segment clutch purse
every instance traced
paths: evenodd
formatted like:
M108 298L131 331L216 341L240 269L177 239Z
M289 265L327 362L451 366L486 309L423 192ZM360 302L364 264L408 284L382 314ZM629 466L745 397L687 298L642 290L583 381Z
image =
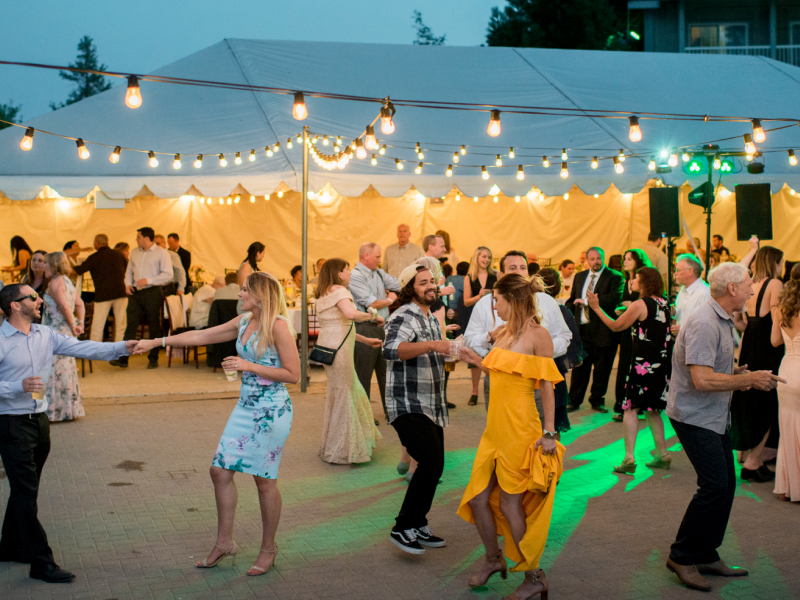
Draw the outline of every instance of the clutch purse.
M353 328L352 322L349 331L338 348L334 349L325 347L318 344L314 346L312 351L309 356L309 360L326 365L332 365L333 362L338 351L344 344Z

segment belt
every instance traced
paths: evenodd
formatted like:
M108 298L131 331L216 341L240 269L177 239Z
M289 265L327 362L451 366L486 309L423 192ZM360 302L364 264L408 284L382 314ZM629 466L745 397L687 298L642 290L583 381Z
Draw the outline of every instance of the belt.
M16 414L0 414L0 418L1 417L25 418L30 420L34 419L38 419L40 415L46 413L43 411L38 413Z

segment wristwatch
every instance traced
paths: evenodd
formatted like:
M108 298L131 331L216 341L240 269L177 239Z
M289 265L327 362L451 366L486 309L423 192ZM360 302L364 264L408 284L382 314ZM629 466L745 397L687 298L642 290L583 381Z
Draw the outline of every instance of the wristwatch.
M542 437L545 439L556 439L557 433L558 432L552 431L554 432L548 431L543 429L542 433Z

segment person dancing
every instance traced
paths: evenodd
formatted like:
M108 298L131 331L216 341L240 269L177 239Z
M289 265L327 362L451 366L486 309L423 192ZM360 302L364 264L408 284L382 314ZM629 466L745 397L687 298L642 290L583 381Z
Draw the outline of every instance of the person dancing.
M563 470L562 461L565 449L556 439L554 384L563 380L553 359L553 343L548 331L540 323L535 294L543 291L542 278L535 277L530 282L517 273L503 276L494 287L495 307L499 316L506 321L492 350L483 360L468 347L462 350L465 359L484 371L491 379L487 424L477 451L471 476L457 513L463 519L476 525L486 551L486 560L479 573L467 582L470 587L482 586L497 571L505 579L507 575L506 560L497 542L498 531L507 541L504 551L517 563L512 572L525 571L524 579L509 600L526 600L537 595L547 600L549 586L544 572L539 566L549 529L557 482ZM544 430L535 404L534 390L541 387L544 416Z
M222 364L224 371L243 371L240 398L229 419L221 438L210 469L210 475L214 485L218 516L218 530L215 545L206 559L195 564L199 568L212 568L229 555L234 561L239 548L233 538L233 523L238 495L234 479L236 471L253 475L258 491L263 527L261 549L255 563L246 573L250 576L262 575L270 569L278 552L275 537L280 517L282 501L277 485L278 469L283 448L291 429L293 410L285 383L298 383L300 376L300 363L281 285L273 275L260 271L249 274L239 294L244 313L226 323L209 329L192 331L159 339L140 341L135 351L138 355L158 346L186 347L226 342L236 339L238 356L227 357Z

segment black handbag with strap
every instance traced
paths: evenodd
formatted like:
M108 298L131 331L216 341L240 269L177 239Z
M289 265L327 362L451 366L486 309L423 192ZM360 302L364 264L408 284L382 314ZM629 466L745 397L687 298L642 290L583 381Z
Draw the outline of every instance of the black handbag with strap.
M316 344L309 356L309 360L326 365L331 365L334 361L337 352L344 344L353 328L353 324L352 322L347 334L338 348L336 349L329 348Z

